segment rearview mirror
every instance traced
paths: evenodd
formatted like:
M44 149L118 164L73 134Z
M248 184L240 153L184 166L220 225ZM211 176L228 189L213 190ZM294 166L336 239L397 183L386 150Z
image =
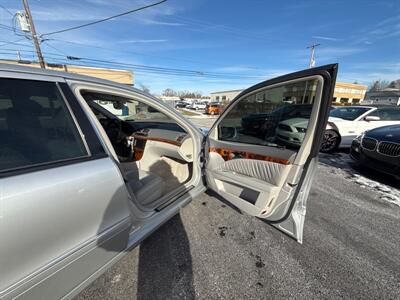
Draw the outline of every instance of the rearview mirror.
M366 121L380 121L380 117L376 116L367 116L363 119Z

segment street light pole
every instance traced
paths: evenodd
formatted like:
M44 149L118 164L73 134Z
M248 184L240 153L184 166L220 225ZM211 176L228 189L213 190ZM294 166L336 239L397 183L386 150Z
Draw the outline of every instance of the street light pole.
M29 24L30 30L35 47L40 66L41 68L45 68L45 64L43 56L40 48L40 44L38 40L32 17L28 3L28 0L23 0L23 3L25 11L26 16Z
M315 43L311 45L306 48L311 50L310 57L309 68L311 68L315 66L315 58L314 60L315 48L318 46L320 46L320 44L315 44Z

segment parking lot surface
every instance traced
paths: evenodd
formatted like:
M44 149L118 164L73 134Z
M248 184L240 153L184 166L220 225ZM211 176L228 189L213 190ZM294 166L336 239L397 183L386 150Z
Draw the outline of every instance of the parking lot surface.
M354 170L345 152L333 155L322 155L314 183L310 193L305 225L303 246L263 221L240 213L214 194L208 193L197 198L178 215L167 223L81 293L76 299L231 299L249 299L293 297L300 299L332 298L383 299L400 299L400 240L398 236L400 216L400 205L399 182L389 177L378 175L368 170Z
M383 199L380 192L365 188L336 174L335 167L321 163L310 196L306 221L303 246L297 243L262 221L241 214L213 195L208 193L196 199L177 216L165 225L83 292L77 299L95 299L100 298L117 299L170 299L184 298L188 299L243 298L267 298L295 297L304 299L325 297L334 298L386 298L395 299L400 297L400 242L397 234L400 215L400 207Z

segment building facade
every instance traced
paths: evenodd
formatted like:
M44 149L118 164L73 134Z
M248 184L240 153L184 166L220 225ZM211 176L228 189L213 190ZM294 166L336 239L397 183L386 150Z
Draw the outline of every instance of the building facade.
M349 104L357 104L363 101L365 97L366 92L368 88L367 86L353 83L349 83L337 82L336 83L334 91L333 100L334 103Z
M244 90L239 89L237 90L232 90L216 92L210 93L211 102L228 102L232 100Z
M363 101L367 90L367 86L358 84L338 82L336 82L333 98L333 102L339 104L357 104ZM211 93L211 101L220 102L231 101L244 90L238 90L232 90L216 92ZM303 95L301 94L304 93L304 90L298 90L295 92L299 95ZM290 93L294 93L292 90ZM287 95L288 97L291 95Z
M379 91L367 92L365 98L365 102L368 102L369 104L394 105L400 106L400 89L386 88L385 90Z
M114 81L119 83L134 86L134 76L133 72L125 70L111 69L106 68L88 67L71 65L51 64L46 64L46 68L50 70L60 71L64 71L77 74L95 77L108 80ZM0 63L11 64L22 64L26 66L35 67L39 68L41 66L37 63L28 61L1 60L0 60Z

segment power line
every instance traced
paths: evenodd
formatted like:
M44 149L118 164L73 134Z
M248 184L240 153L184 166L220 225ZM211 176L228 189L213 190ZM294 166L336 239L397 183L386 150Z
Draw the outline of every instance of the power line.
M0 7L4 9L6 12L12 16L14 16L14 15L9 9L4 6L0 4Z
M128 50L118 50L110 48L100 46L96 45L77 42L64 40L60 39L50 38L52 39L43 39L46 41L53 41L71 44L76 45L83 47L94 48L116 53L125 53L138 55L147 57L158 58L166 60L181 62L189 63L193 63L205 65L220 66L226 66L223 64L212 63L208 62L189 59L187 59L179 58L181 59L171 57L156 55L134 51ZM259 68L252 67L251 69L259 70Z
M23 39L19 39L15 41L2 41L0 40L3 44L0 44L0 47L6 45L10 45L8 44L20 46L31 47L30 45L19 43L21 41L27 39L25 38L21 38Z
M168 0L161 0L161 1L151 4L134 9L109 17L99 20L80 25L60 30L43 34L42 33L41 37L46 36L57 34L69 31L78 29L96 24L103 22L122 16L126 15L155 6L159 5L167 1Z
M251 76L236 74L223 73L215 72L211 72L196 70L185 69L162 67L145 65L114 61L97 59L84 57L71 56L57 48L49 45L47 42L46 45L55 50L61 53L61 54L45 52L44 53L46 56L51 55L65 59L70 62L71 60L78 61L85 61L93 63L100 63L104 65L109 65L116 66L120 68L126 66L135 68L135 70L142 69L155 71L166 72L184 73L199 76L205 75L206 76L217 76L215 77L223 76L227 76L231 78L238 78L249 79L262 78L259 76ZM31 51L24 51L27 52L33 52Z
M155 74L187 76L199 78L201 77L210 78L242 79L258 79L256 80L265 79L261 76L250 76L235 74L200 71L196 70L182 69L162 67L127 63L82 57L76 57L55 53L43 52L47 59L57 60L57 63L67 64L74 60L73 65L92 67L97 66L109 68L110 67L115 67L120 69L131 70L133 69L135 73L142 72ZM8 51L12 53L5 53L10 55L14 54L18 49L1 49L1 51ZM18 50L25 53L34 53L35 51L31 50ZM59 49L55 48L53 49L57 50Z

